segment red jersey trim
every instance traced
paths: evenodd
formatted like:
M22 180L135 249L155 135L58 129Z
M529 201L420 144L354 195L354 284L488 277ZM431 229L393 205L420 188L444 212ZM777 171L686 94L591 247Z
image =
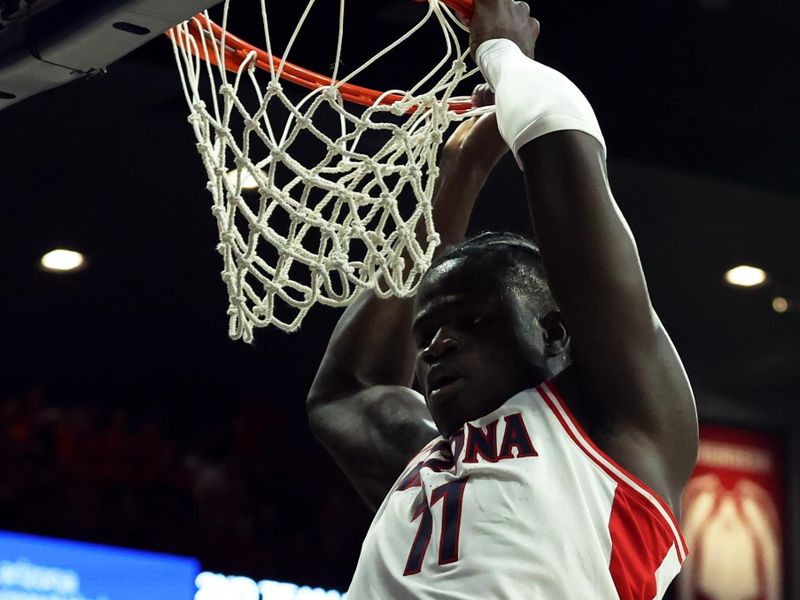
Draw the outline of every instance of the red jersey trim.
M671 556L678 562L678 551L672 535L664 520L654 515L653 509L647 500L626 485L617 485L608 526L612 543L609 570L620 600L647 600L661 597L665 589L659 590L659 571L666 566ZM670 564L668 574L673 574L674 564Z
M640 495L654 508L656 513L661 516L674 538L680 562L684 561L688 553L688 548L682 535L677 520L666 502L655 492L620 465L598 447L585 432L555 388L551 381L547 381L536 388L539 394L569 436L584 453L608 475L619 484L627 487Z

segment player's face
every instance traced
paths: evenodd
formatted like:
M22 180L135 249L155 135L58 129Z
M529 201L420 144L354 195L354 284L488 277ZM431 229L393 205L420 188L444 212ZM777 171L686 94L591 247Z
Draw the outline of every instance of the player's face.
M502 275L478 262L458 258L446 261L428 273L417 295L413 328L417 349L416 375L423 390L432 416L442 434L449 435L468 421L476 419L496 409L515 393L538 384L547 377L547 362L544 352L544 335L533 306L511 286L505 284Z

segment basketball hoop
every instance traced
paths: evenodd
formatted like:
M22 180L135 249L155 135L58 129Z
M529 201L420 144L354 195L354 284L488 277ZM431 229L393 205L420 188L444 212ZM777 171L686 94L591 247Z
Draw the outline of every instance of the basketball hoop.
M309 1L280 59L272 50L265 1L260 1L265 34L265 51L227 32L230 0L224 3L222 25L217 25L204 12L169 31L202 160L207 171L220 238L218 249L225 261L222 275L229 293L229 336L251 342L254 328L274 325L287 332L296 330L312 305L344 306L362 288L374 289L381 297L412 295L429 264L439 240L433 228L431 204L437 169L437 150L450 123L485 110L474 109L469 98L454 96L459 84L478 70L466 68L467 49L457 33L466 28L458 17L470 18L473 0L427 0L427 10L418 23L408 32L346 76L339 74L344 37L345 0L340 0L340 20L333 74L328 77L288 62L290 51L316 0ZM444 56L421 81L408 90L378 91L351 83L360 74L431 22L438 23L445 41ZM292 99L282 80L310 90L298 101ZM248 180L254 183L258 194L246 192ZM317 154L308 151L310 142L319 148Z

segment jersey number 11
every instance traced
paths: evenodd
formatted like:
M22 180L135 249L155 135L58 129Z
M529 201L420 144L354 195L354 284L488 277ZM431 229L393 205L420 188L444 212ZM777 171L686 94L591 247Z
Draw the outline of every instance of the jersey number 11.
M468 477L441 485L433 490L429 505L424 501L414 515L412 522L420 518L420 523L408 557L403 575L413 575L420 572L432 536L433 522L431 507L443 499L441 533L439 545L439 565L446 565L457 561L463 496Z

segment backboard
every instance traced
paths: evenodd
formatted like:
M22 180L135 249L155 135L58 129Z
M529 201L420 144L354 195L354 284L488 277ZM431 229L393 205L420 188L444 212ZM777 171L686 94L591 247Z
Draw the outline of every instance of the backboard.
M106 67L181 21L217 3L216 0L0 0L0 111L21 100L65 83L104 72Z

